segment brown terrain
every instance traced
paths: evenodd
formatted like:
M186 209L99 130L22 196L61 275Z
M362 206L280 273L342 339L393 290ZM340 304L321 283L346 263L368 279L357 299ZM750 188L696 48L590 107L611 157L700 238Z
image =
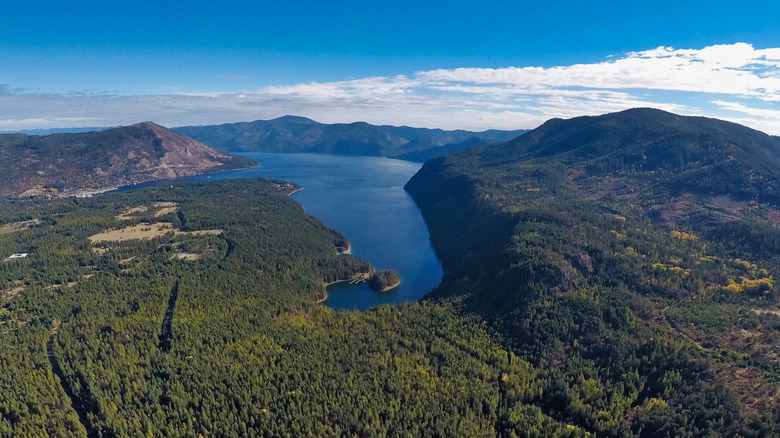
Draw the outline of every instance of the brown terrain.
M30 136L18 134L0 135L0 171L4 176L0 181L0 196L65 196L103 190L113 187L154 180L165 179L251 167L256 164L251 160L215 150L206 145L151 122L144 122L134 125L95 132L41 136Z
M131 240L150 239L162 236L168 233L172 233L175 235L216 235L221 234L224 230L202 230L186 232L174 228L173 224L169 222L160 222L156 223L144 223L119 229L105 231L105 232L93 235L88 238L92 243L109 242L119 242Z

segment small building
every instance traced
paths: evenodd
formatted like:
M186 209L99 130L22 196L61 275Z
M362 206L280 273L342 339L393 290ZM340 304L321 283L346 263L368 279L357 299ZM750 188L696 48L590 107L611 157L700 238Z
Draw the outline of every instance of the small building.
M28 256L28 253L16 253L11 255L6 259L13 259L24 258Z

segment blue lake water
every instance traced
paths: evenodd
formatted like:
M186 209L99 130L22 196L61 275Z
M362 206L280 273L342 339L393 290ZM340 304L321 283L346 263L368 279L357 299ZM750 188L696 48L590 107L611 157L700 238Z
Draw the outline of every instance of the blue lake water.
M336 309L364 310L377 305L418 299L440 283L443 269L430 244L428 230L419 210L410 196L403 190L403 186L421 167L420 163L377 157L353 157L317 154L244 153L240 154L260 162L260 168L146 183L121 189L137 188L176 182L231 178L275 178L293 182L304 188L291 196L301 203L307 212L347 236L351 243L352 255L370 260L377 269L394 269L401 275L401 284L393 290L380 293L372 291L367 284L353 285L341 283L330 286L325 304Z

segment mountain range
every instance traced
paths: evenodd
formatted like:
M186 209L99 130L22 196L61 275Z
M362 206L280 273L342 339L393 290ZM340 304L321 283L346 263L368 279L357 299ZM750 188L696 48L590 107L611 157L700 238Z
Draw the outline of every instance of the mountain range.
M345 124L323 124L304 117L284 116L277 119L204 126L188 126L173 128L175 132L192 138L218 149L233 152L307 152L352 155L390 156L404 158L414 156L409 154L422 153L415 160L441 155L468 147L500 142L514 138L527 131L523 130L506 131L494 130L478 132L390 126L379 126L361 122Z
M181 135L151 122L145 122L134 125L84 133L67 133L42 136L30 136L22 134L10 134L0 135L0 170L5 176L0 182L0 196L27 195L51 195L72 194L147 181L236 169L257 165L252 160L212 149L204 144Z

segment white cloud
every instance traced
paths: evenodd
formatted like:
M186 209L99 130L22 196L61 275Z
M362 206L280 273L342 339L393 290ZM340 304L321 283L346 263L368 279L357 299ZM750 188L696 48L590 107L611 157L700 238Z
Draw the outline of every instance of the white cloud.
M755 50L750 44L738 43L731 45L717 45L698 50L680 50L664 47L646 51L630 53L621 58L593 64L580 64L547 68L531 67L491 69L487 68L467 68L421 72L417 76L423 80L460 83L529 86L538 86L550 88L569 87L581 87L618 90L627 89L646 89L733 94L753 97L761 100L776 101L780 99L780 49Z
M120 96L97 94L28 94L5 87L0 88L0 130L85 125L109 126L151 120L166 125L207 124L272 118L287 114L301 115L325 122L348 122L360 120L372 123L467 129L515 128L533 128L548 118L598 114L642 106L654 107L678 113L723 118L780 135L780 48L757 49L749 44L737 43L694 49L677 49L666 47L612 56L601 62L550 67L465 68L432 70L391 77L372 77L334 82L283 85L231 93L216 91L159 95Z
M750 107L740 103L717 100L712 102L720 108L735 115L726 118L731 121L758 129L776 135L780 133L777 128L780 126L780 111Z

